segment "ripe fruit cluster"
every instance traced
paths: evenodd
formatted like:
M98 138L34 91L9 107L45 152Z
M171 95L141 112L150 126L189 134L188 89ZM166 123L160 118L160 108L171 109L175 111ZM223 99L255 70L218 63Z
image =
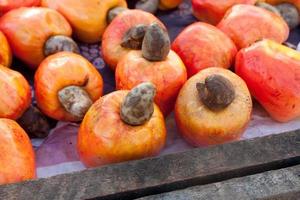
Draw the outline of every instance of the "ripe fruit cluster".
M300 117L300 53L293 49L282 45L288 38L289 31L299 25L299 1L265 0L192 0L193 14L202 22L196 22L188 26L171 42L165 25L153 14L157 9L164 10L176 8L182 0L141 0L136 5L136 9L128 9L126 0L91 0L87 1L67 0L29 0L23 1L9 0L0 5L0 88L2 92L0 102L0 184L10 183L36 178L35 159L34 152L28 136L46 137L50 129L47 119L80 123L78 134L77 150L81 160L88 168L158 155L165 145L167 136L165 119L173 110L177 126L184 139L194 146L204 146L221 144L240 139L251 118L253 100L258 101L275 121L286 122ZM81 55L75 40L85 43L100 42L104 61L115 73L116 91L103 96L104 82L100 73L90 62ZM30 85L22 74L10 68L13 56L24 62L28 69L34 71L34 91L38 107L31 105L32 98Z

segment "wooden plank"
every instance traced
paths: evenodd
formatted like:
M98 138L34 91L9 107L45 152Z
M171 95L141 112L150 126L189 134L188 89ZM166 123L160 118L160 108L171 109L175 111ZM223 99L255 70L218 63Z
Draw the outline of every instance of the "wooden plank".
M196 186L188 188L183 190L179 190L167 193L160 194L142 198L138 200L192 200L213 200L236 199L248 200L259 199L271 200L280 199L288 200L289 199L300 200L300 165L298 165L293 167L281 169L280 170L270 171L240 178L237 178L226 181L216 183L200 186Z
M159 157L107 166L99 168L86 170L69 174L60 175L45 179L41 179L10 185L5 185L0 187L0 199L88 199L97 197L103 199L130 199L184 188L192 186L217 182L232 178L290 166L300 164L300 130L297 131L289 132L265 137L242 141L206 148L201 148L190 150L186 152L168 155Z

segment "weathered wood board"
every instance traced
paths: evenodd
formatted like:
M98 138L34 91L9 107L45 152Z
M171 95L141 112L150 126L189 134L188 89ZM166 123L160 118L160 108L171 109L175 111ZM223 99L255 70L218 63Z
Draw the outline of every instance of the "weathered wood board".
M181 189L192 186L213 183L233 178L300 164L300 130L281 134L230 143L207 148L199 148L180 153L147 159L111 165L69 174L65 174L52 177L14 184L6 185L0 187L0 199L28 199L32 200L37 199L89 199L93 198L106 199L128 199L140 197Z
M300 165L298 165L293 167L276 170L253 175L210 184L201 186L196 186L181 190L146 197L138 199L139 200L200 200L222 200L226 199L249 200L259 199L270 200L300 200Z

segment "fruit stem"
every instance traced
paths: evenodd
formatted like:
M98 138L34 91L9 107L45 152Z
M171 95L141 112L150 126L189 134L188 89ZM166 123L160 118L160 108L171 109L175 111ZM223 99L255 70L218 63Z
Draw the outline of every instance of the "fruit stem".
M205 79L205 83L197 83L196 86L199 95L201 100L205 106L207 106L210 110L217 111L225 109L228 106L232 103L235 98L235 92L234 87L230 81L226 78L220 75L210 75Z
M53 54L63 51L65 51L77 53L79 54L79 49L78 45L74 42L74 40L67 36L61 35L57 35L55 36L51 36L46 42L44 48L44 54L46 57Z
M77 86L67 86L59 91L58 94L58 98L61 104L65 109L68 112L76 118L76 120L81 121L88 110L92 104L93 103L86 90L81 87Z
M156 93L156 89L154 85L153 84L149 82L145 82L138 85L131 90L127 95L121 105L120 112L120 116L124 123L134 126L142 125L143 124L150 120L154 111L154 98Z

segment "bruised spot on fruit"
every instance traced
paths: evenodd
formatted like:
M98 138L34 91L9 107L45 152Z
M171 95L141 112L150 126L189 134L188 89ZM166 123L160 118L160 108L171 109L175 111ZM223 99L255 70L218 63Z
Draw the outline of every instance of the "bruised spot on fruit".
M44 48L44 55L47 56L60 52L64 51L73 52L79 54L79 48L78 46L70 37L61 35L57 35L49 38L46 42Z
M23 114L18 120L18 122L20 125L31 138L43 138L47 137L49 133L51 128L50 127L49 121L47 119L37 108L31 105Z
M78 121L82 120L85 114L93 103L87 92L82 88L77 86L69 86L62 89L58 92L58 98L60 102L67 112L68 112L75 117Z
M159 4L159 0L139 0L136 4L135 8L138 9L151 13L153 13L153 14L157 11Z
M147 122L151 117L154 111L154 98L156 94L156 90L155 86L151 83L150 82L146 82L140 84L135 87L129 92L125 98L125 99L121 105L120 114L122 120L126 123L134 126L141 125Z
M263 2L258 2L254 5L256 6L267 10L279 15L280 17L281 15L278 9L274 6L273 6L270 4Z
M133 49L137 50L141 49L143 41L147 27L147 26L143 24L139 24L129 29L125 34L122 40L121 46L125 48Z
M205 105L210 109L214 111L222 110L223 109L230 105L233 101L235 97L235 92L234 87L230 81L226 78L220 75L210 75L205 79L205 83L197 83L196 86L198 92L201 100L203 103Z
M107 18L107 23L110 24L116 16L120 14L122 12L126 10L127 10L127 8L121 7L116 7L114 8L113 8L108 11Z
M142 45L142 53L143 57L150 61L161 61L165 60L169 53L170 49L170 39L168 33L164 30L156 23L151 23L153 24L149 25L146 31Z
M292 4L288 3L283 3L276 6L276 7L279 11L281 15L288 25L290 29L294 29L295 27L299 25L300 21L299 16L299 12L297 8Z

